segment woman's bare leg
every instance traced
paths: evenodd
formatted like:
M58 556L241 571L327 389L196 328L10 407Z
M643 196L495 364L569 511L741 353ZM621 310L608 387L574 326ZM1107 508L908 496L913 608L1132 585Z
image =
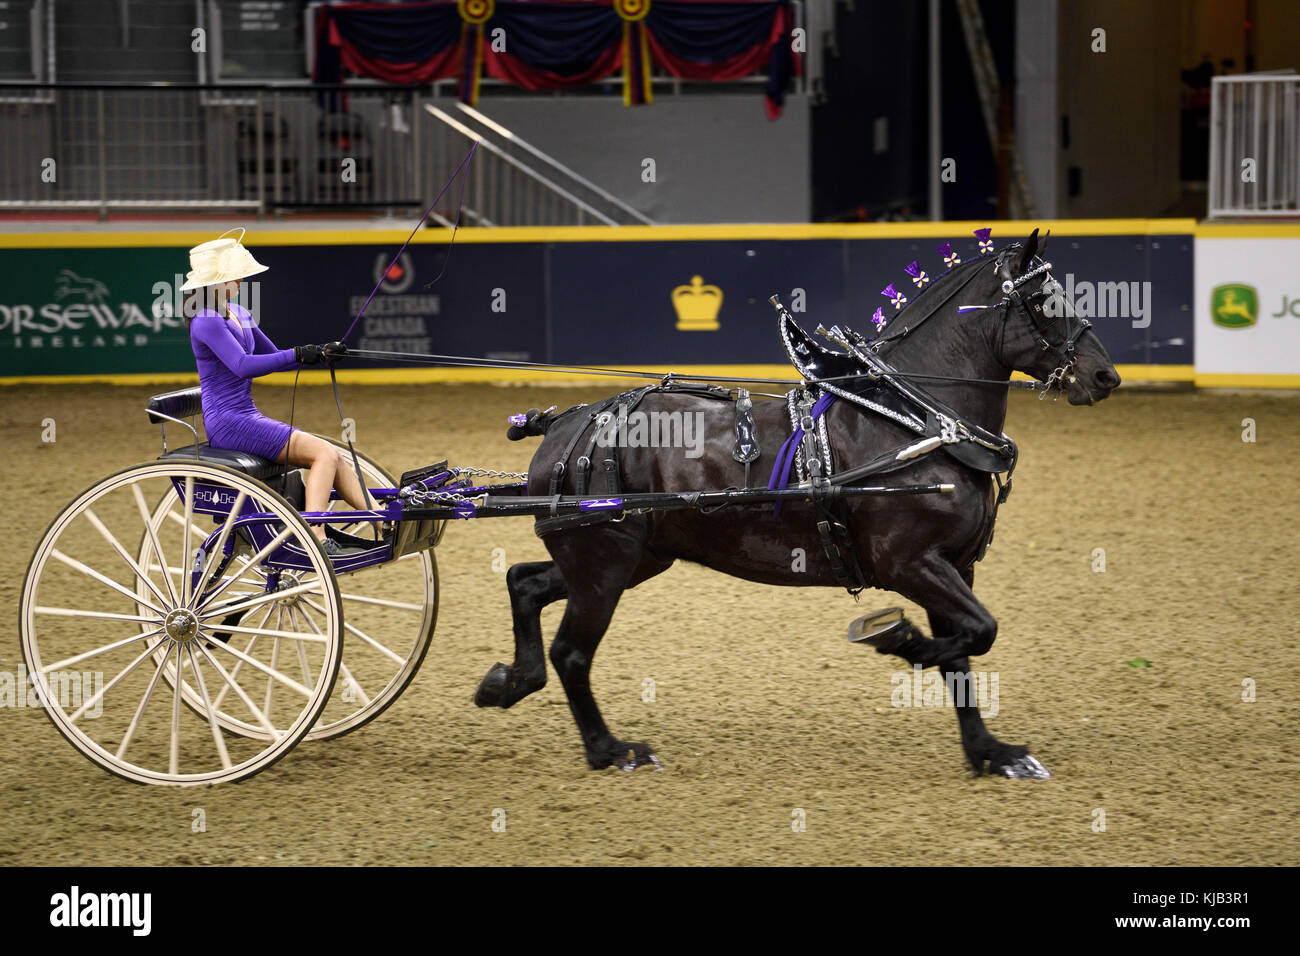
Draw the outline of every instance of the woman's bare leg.
M333 486L344 500L356 510L372 510L375 505L368 492L358 482L351 455L347 451L334 447L338 460L335 478Z
M294 430L280 459L292 465L309 468L305 484L305 510L316 512L328 510L331 489L338 489L341 496L356 510L366 510L359 484L348 463L344 461L337 447L314 435ZM325 540L325 525L313 525L312 529L318 540Z

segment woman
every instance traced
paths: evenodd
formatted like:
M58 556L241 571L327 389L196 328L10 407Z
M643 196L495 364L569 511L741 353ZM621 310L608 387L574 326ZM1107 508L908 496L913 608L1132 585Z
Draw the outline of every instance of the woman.
M290 465L307 467L305 511L327 511L331 487L356 511L371 508L351 466L333 444L261 414L251 399L252 378L336 358L347 351L338 341L325 346L305 345L279 350L259 328L248 310L234 301L242 280L267 270L241 245L244 229L238 239L222 237L190 249L190 270L181 291L198 290L185 307L201 387L204 422L209 442L215 447L238 450ZM324 524L311 526L329 556L355 552L326 537ZM201 297L206 307L195 309Z

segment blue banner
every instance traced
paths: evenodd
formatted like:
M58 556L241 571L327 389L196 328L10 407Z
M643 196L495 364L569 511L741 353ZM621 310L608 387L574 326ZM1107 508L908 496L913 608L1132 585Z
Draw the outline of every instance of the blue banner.
M666 368L697 364L785 363L768 297L775 292L808 330L840 323L872 335L870 317L878 306L893 312L880 291L892 282L911 299L916 291L903 268L914 259L933 277L945 271L933 238L760 239L650 241L459 242L455 246L412 244L391 267L395 244L278 245L249 242L268 270L243 291L270 338L282 347L339 338L383 274L384 280L348 343L371 351L442 354L563 364L646 365ZM87 248L0 249L6 283L0 294L0 376L193 372L193 360L175 291L187 267L186 248ZM1117 364L1193 364L1193 240L1191 234L1069 236L1053 235L1046 255L1077 312L1089 319ZM978 255L975 239L953 239L952 248L964 261ZM397 359L349 365L404 367ZM994 235L999 245L1024 237Z

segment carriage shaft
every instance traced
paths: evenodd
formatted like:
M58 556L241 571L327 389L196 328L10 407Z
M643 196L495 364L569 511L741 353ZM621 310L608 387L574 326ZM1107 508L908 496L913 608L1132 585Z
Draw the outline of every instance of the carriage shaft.
M727 505L754 505L785 501L824 501L868 495L890 496L953 492L953 484L915 484L894 486L869 486L773 489L732 489L702 492L646 492L604 497L571 495L541 496L500 496L486 495L476 500L448 501L446 505L403 507L402 518L433 520L452 518L496 517L529 515L540 517L597 513L622 514L656 511L715 508Z

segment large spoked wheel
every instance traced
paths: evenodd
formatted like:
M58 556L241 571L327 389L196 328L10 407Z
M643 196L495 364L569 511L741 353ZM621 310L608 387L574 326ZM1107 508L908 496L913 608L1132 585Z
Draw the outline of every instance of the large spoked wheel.
M320 740L341 736L368 723L390 706L412 681L424 658L436 627L438 595L437 566L431 550L353 572L337 574L347 644L332 697L305 740ZM238 635L248 627L310 633L320 614L319 602L311 595L292 595L272 603L231 610L218 627L218 632ZM281 573L276 581L269 581L267 573L237 558L225 574L238 580L232 587L237 595L265 592L269 586L287 590L312 581L310 572ZM151 516L150 526L168 556L178 551L168 540L179 541L186 521L180 497L170 487L161 497ZM358 462L366 488L395 486L393 478L376 463L358 452ZM217 720L231 733L258 736L264 731L253 722L232 718L218 707ZM138 561L142 566L161 571L149 531L140 538ZM373 536L373 523L332 526L365 540ZM204 705L195 687L185 692L184 702L197 711ZM167 570L173 580L180 581L181 569L174 560ZM349 510L347 502L333 501L329 510ZM168 668L163 675L170 683L174 670Z
M214 464L167 461L132 467L102 480L76 498L50 525L33 555L23 587L20 623L24 661L55 725L83 755L116 775L141 783L189 785L245 779L276 762L310 731L331 699L342 655L343 609L330 561L294 507L266 486L237 471ZM306 568L289 584L283 575L275 591L266 591L267 561L287 546L301 556ZM217 523L206 511L214 504L235 514L255 511L272 516L258 534ZM158 502L168 492L179 505L181 519L174 533L160 533L147 502ZM291 629L282 624L287 603L311 603L310 625ZM141 531L150 544L144 561L127 549ZM223 569L220 560L228 540L233 541L233 560ZM214 530L218 532L206 555L195 553ZM202 570L199 588L182 568ZM232 722L255 732L232 734ZM240 625L224 623L240 612Z

